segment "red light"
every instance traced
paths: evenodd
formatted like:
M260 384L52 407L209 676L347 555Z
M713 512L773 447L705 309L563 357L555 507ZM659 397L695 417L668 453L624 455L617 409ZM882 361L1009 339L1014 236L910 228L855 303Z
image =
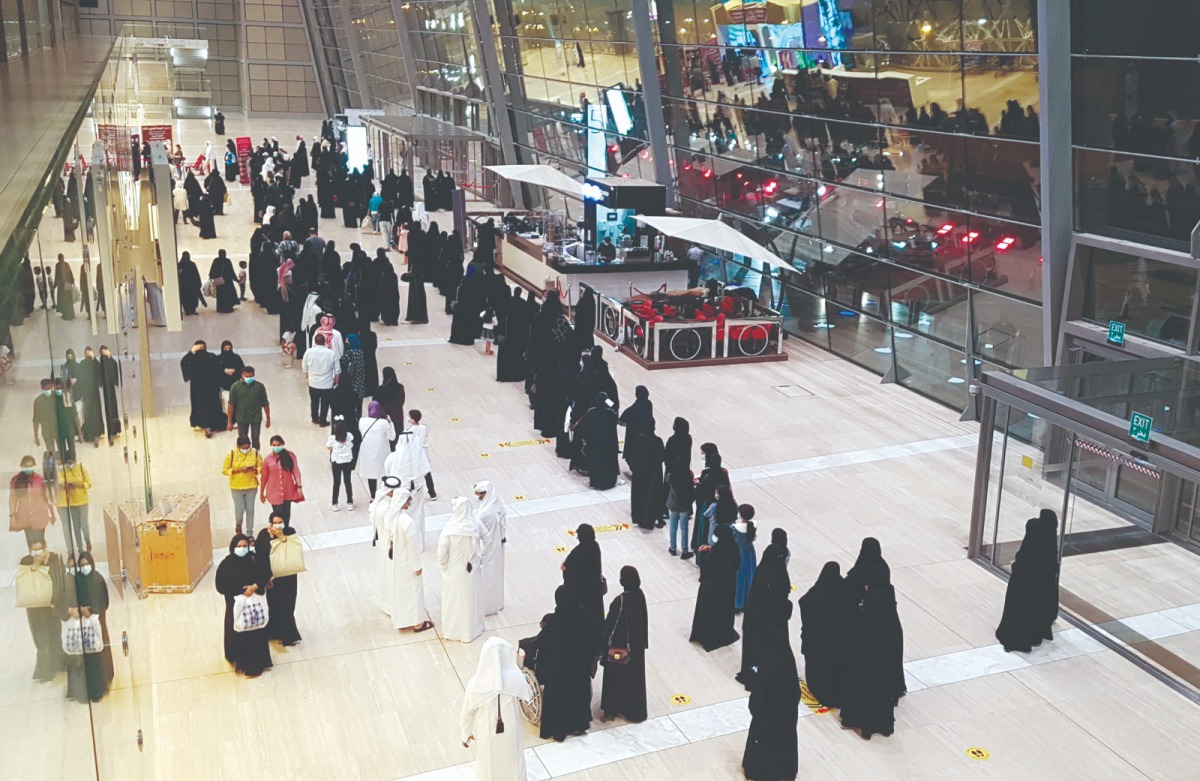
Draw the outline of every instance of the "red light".
M683 167L683 170L687 171L692 169L692 165L689 163L685 163Z
M885 199L881 199L875 204L875 208L882 208L885 203Z
M768 193L772 193L776 190L778 186L778 182L776 180L772 180L766 184L765 189Z
M978 238L980 234L976 231L969 231L962 239L962 243L969 244L973 242Z
M704 178L711 178L712 174L712 170L710 169L705 169L703 174Z
M743 174L739 172L739 173L736 174L736 178L738 179L742 179L743 178Z
M995 249L1002 252L1009 250L1016 240L1015 237L1005 236L995 245Z
M946 223L938 229L937 234L943 236L951 232L956 226L951 223Z

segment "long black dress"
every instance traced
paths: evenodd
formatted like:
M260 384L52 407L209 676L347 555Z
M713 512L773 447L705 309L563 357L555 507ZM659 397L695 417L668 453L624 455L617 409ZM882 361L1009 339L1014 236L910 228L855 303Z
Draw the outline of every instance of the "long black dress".
M405 318L406 322L416 324L428 324L428 309L424 280L419 270L411 270L400 278L408 284L408 297Z
M99 653L67 657L67 697L81 703L100 701L108 691L114 676L114 667L106 616L109 600L108 590L103 576L96 572L89 554L81 554L78 563L89 562L94 569L87 575L79 574L66 578L67 591L62 610L62 618L66 618L66 610L73 607L82 611L86 608L99 617L104 645L103 650Z
M379 387L379 370L377 353L378 345L378 335L371 329L369 324L364 323L359 327L358 332L363 356L364 370L363 388L365 396L373 396ZM356 445L361 445L361 438L356 438Z
M268 580L266 594L269 612L269 620L266 630L268 638L280 641L285 646L295 645L302 639L295 622L295 610L298 588L298 575L275 577L270 564L271 538L268 528L264 527L257 536L255 542L255 560L259 567L259 578ZM289 527L284 530L285 535L290 536L296 533L294 527Z
M81 435L86 442L93 442L104 435L104 421L100 389L100 365L96 358L85 353L85 357L76 366L76 380L72 390L73 400L82 402L82 416Z
M178 273L179 291L181 307L186 315L195 315L202 298L202 281L197 267L191 259L189 253L183 252L178 264Z
M653 419L653 404L649 398L649 390L644 386L638 385L635 389L635 401L620 414L619 423L625 427L625 446L623 450L623 458L628 465L632 466L638 440L638 433L643 426Z
M865 538L861 544L859 555L853 567L848 571L845 580L848 589L856 605L861 604L868 590L890 583L890 568L882 557L880 544L876 538Z
M399 322L401 311L399 287L399 278L390 263L385 267L380 269L379 276L379 295L380 319L383 324L389 326L396 326Z
M648 615L646 599L639 585L623 591L610 604L605 626L605 637L610 647L628 648L628 663L616 664L604 660L605 665L602 685L601 708L606 717L623 716L630 722L642 722L647 716L646 673L646 650L648 646Z
M482 277L469 268L467 274L458 288L455 298L453 318L450 331L449 343L470 346L482 334L482 312L485 304Z
M215 280L220 279L224 282L215 287L216 309L217 313L232 313L239 302L239 296L236 281L236 275L232 261L225 254L223 249L212 262L209 272L209 278Z
M567 586L560 586L555 593L556 611L547 620L539 638L537 666L539 681L544 686L540 730L541 738L553 738L560 741L569 735L586 731L591 724L591 667L594 657L594 649L588 641L586 630L587 620L583 609L571 596Z
M1025 536L1012 564L1012 573L1007 587L1002 617L995 635L1007 651L1029 652L1043 641L1053 639L1052 626L1058 611L1057 519L1053 511L1043 510L1040 517L1027 521Z
M740 671L735 678L748 690L753 691L760 681L762 660L771 644L787 640L787 626L794 610L790 598L790 579L787 569L788 550L785 546L773 543L764 550L755 574L745 606L742 627L742 658Z
M795 657L785 633L765 649L759 665L759 684L754 687L749 699L751 721L742 762L743 771L748 781L790 781L798 776L798 749L797 726L800 691L796 681L797 674Z
M270 654L268 632L267 628L245 632L235 632L233 609L235 597L244 593L244 589L252 584L257 584L257 594L266 594L267 579L263 579L263 567L255 561L256 554L252 552L240 558L233 553L238 541L248 539L242 535L236 535L231 542L229 555L218 566L215 577L216 590L225 597L224 628L224 656L237 670L250 677L258 676L265 670L273 666ZM269 556L269 546L263 553ZM269 617L268 625L275 619ZM269 562L266 569L269 577Z
M814 585L799 600L802 628L802 653L804 657L804 678L810 692L817 701L827 708L840 708L844 700L845 670L849 656L853 623L857 609L848 591L837 562L827 562Z
M195 213L199 228L199 237L202 239L210 239L217 238L215 227L214 214L215 214L213 205L208 196L202 196L198 199Z
M708 652L731 644L740 638L734 627L734 608L737 574L740 564L740 553L729 526L722 524L715 529L716 542L700 565L701 575L690 638L690 642L698 642Z
M191 408L189 420L192 427L210 430L223 430L226 425L226 417L221 407L220 386L221 371L215 356L206 350L195 352L189 352L181 359L181 369L184 381L189 383Z
M586 288L574 308L574 322L576 338L580 350L587 350L594 346L595 342L594 333L595 329L596 307L595 295L591 289Z
M227 340L222 343L220 352L217 356L217 364L220 372L219 376L220 386L223 391L229 391L234 383L241 379L241 375L245 364L243 360L233 349L232 342Z
M576 434L582 436L583 450L586 461L590 487L599 490L607 490L616 485L619 470L618 463L617 415L608 407L606 394L600 393L597 397L594 405L585 415L576 428Z
M66 656L62 649L60 616L66 616L68 590L66 582L67 577L61 555L51 552L48 559L43 565L50 572L52 587L52 606L26 609L27 619L36 652L33 680L50 681L66 668ZM32 565L33 556L26 556L19 560L21 565Z
M903 634L896 608L895 592L890 583L871 587L867 593L854 625L852 647L847 668L845 701L841 709L841 723L846 728L859 728L865 740L877 733L890 736L894 730L894 709L906 689L903 670Z
M526 378L527 370L525 359L525 353L528 347L531 313L521 297L521 287L516 287L513 291L511 303L506 314L497 351L496 366L496 381L501 382L513 382L522 381Z
M108 438L114 437L120 434L122 430L122 422L120 406L118 400L118 390L122 381L119 363L102 347L101 354L99 358L100 370L100 383L104 405L104 415Z
M603 632L605 618L603 598L605 590L602 568L602 553L596 541L594 529L588 524L582 524L576 529L577 543L563 562L563 581L573 601L579 604L584 610L586 630L589 646L597 657L605 651L605 645Z
M411 209L414 205L414 190L413 181L407 170L402 170L398 178L397 185L396 199L398 207Z
M662 493L664 486L664 465L665 449L662 439L655 434L653 419L639 427L637 434L638 440L631 463L631 520L642 529L653 529L661 519L665 501Z

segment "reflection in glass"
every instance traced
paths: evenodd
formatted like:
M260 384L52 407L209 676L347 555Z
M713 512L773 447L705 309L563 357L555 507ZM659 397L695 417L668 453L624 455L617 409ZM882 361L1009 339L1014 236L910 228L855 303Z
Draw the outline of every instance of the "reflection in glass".
M1159 341L1182 344L1186 341L1191 321L1192 304L1196 293L1197 273L1194 269L1099 248L1079 247L1079 256L1083 261L1084 295L1083 318L1103 324L1116 320L1125 323L1127 331Z

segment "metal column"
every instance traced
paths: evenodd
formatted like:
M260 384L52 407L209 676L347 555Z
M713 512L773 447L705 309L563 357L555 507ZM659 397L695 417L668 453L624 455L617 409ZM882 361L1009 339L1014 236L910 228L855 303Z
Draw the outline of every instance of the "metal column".
M1044 262L1042 269L1043 347L1045 365L1055 364L1055 350L1063 318L1063 306L1073 227L1073 204L1070 28L1070 3L1059 0L1038 0L1039 99L1042 110L1040 129L1040 192L1042 219L1041 237Z
M670 149L667 143L656 53L653 36L649 0L631 0L639 65L641 77L648 138L655 171L655 180L666 187L667 203L674 203L674 196L670 162Z
M340 9L341 23L346 35L347 43L351 53L352 61L362 108L373 108L377 107L370 94L365 76L360 49L360 42L355 29L351 23L352 21L348 2L330 2L330 7Z
M408 83L413 108L416 113L420 113L417 101L417 74L415 66L416 61L406 17L403 7L403 0L391 0L391 6L405 71L405 77Z
M471 0L473 23L484 65L485 81L484 92L495 128L500 140L501 153L506 164L517 164L519 160L515 147L509 109L504 89L503 77L492 32L492 24L489 9L488 0ZM520 202L520 195L519 183L513 183L513 197L515 202Z

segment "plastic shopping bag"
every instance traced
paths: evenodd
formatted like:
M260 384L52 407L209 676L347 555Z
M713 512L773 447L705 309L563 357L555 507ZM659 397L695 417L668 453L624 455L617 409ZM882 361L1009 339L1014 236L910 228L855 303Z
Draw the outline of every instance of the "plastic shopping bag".
M260 630L267 626L269 618L268 606L266 598L258 593L248 597L244 595L239 595L235 597L233 609L233 627L235 632L244 632Z

